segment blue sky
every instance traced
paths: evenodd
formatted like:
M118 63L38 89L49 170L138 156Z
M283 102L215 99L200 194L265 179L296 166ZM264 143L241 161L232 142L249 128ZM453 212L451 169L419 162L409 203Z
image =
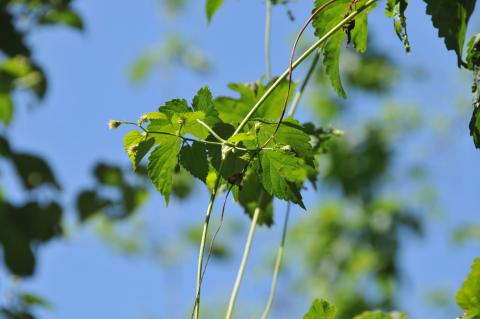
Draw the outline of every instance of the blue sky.
M152 0L130 1L105 1L83 0L76 4L86 23L86 32L79 33L61 28L38 30L30 39L37 57L47 72L50 83L47 99L40 105L18 107L11 133L14 147L42 154L51 162L65 190L63 200L70 208L67 219L73 220L73 196L77 190L92 183L90 171L94 163L99 160L128 164L122 145L122 132L107 131L106 123L110 118L133 120L143 113L154 109L168 99L179 97L191 98L200 87L208 84L215 96L228 93L227 81L244 82L258 79L264 72L263 45L264 2L226 0L211 25L207 25L203 10L203 1L193 1L185 13L173 20L162 12L162 7ZM471 261L478 256L478 243L457 248L452 245L448 235L455 225L478 220L478 181L480 177L476 164L480 158L468 134L469 113L456 110L459 100L468 108L470 101L469 76L457 70L454 54L445 50L427 16L422 2L416 0L409 9L409 25L412 53L407 56L395 36L391 24L383 15L383 8L377 8L372 19L377 45L394 56L401 65L411 69L422 67L428 74L425 81L407 80L396 91L393 98L421 106L432 124L438 118L447 120L449 135L436 135L435 125L429 125L405 147L405 152L399 154L398 163L418 160L427 163L444 215L431 219L424 239L404 238L401 262L407 279L400 294L403 307L414 318L426 318L433 313L424 304L425 289L438 286L457 289L468 271ZM123 256L108 248L90 228L74 228L67 240L58 241L41 250L39 267L35 278L21 284L26 288L44 295L56 306L43 317L52 319L120 318L184 318L192 300L195 270L195 251L188 249L178 257L181 262L171 265L145 258ZM183 33L192 44L205 50L214 63L214 70L204 77L179 68L165 72L158 71L142 86L132 86L128 78L128 69L143 50L163 40L171 32ZM155 194L143 212L150 239L174 241L180 228L191 223L201 223L208 198L206 191L200 188L191 199L183 203L176 201L167 209L159 195ZM271 230L260 230L254 245L259 245L246 275L249 279L238 297L260 308L269 286L270 274L265 268L264 256L274 249L280 235L279 225ZM281 73L287 65L292 36L310 11L310 2L290 5L297 19L292 25L282 7L274 9L272 48L273 73ZM204 291L208 304L223 306L233 282L238 256L234 256L232 263L215 263L210 267ZM278 311L273 318L300 318L310 300L296 300L283 317ZM373 104L371 98L353 95L356 104ZM309 193L306 200L315 207L317 194ZM450 318L456 313L438 313L435 318ZM299 117L309 118L309 111L300 110ZM231 208L231 215L241 216L239 208ZM294 219L302 220L302 215L295 210ZM375 114L376 110L366 105L367 111ZM287 289L281 281L279 289Z

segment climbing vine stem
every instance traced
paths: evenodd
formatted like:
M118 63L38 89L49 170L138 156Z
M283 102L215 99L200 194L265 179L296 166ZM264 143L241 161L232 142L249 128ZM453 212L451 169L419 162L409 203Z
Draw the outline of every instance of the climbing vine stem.
M323 45L334 33L338 31L347 23L352 20L363 11L377 2L377 0L369 0L356 10L352 12L325 34L311 46L296 60L290 64L289 68L280 75L277 79L255 104L232 134L232 137L239 134L258 109L288 75L309 56ZM238 293L246 266L252 243L259 215L261 211L260 204L264 195L263 190L259 197L258 203L253 215L250 228L244 250L241 262L229 302L225 319L231 319ZM194 318L199 319L200 293L202 274L202 269L205 245L210 217L213 206L220 181L220 172L223 165L222 161L214 188L210 200L207 211L201 239L197 273L197 283L196 296L194 310Z
M298 67L304 60L314 52L329 39L332 35L343 27L347 23L352 20L361 13L368 8L375 4L379 0L369 0L357 9L358 10L353 11L346 17L325 34L305 51L299 58L292 63L291 69L292 71ZM287 70L283 72L256 103L242 121L236 129L232 136L234 136L241 132L241 131L251 118L258 109L264 102L290 73L290 67Z
M277 253L275 263L274 270L271 287L268 299L267 304L263 313L261 319L267 319L274 301L275 293L278 280L278 276L280 271L284 252L287 232L288 228L288 224L291 206L291 203L288 203L287 206L282 232L280 244Z
M266 75L267 80L271 80L271 54L270 50L271 36L271 27L272 5L272 0L266 0L266 9L265 30L265 38L264 42L265 48L264 47L265 59Z
M238 293L248 259L258 219L261 212L260 206L263 199L265 195L264 191L261 191L258 202L253 214L248 235L239 269L237 275L233 289L230 298L226 316L225 315L225 319L231 319L232 317L235 304Z
M203 267L203 262L208 231L211 213L213 208L216 197L220 184L221 178L221 174L223 167L224 161L221 161L215 183L206 212L205 219L203 226L198 258L197 271L196 288L194 309L193 311L195 319L199 319L200 307L200 300L202 279Z

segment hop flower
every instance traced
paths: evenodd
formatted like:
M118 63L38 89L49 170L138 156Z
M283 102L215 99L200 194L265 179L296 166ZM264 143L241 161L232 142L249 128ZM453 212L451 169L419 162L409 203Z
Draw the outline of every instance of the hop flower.
M143 115L142 115L138 121L138 125L140 125L149 121L149 119L147 115L145 114Z
M110 120L108 123L109 130L110 129L115 129L119 127L122 123L121 121L115 120Z
M128 147L127 153L130 155L135 154L138 150L138 145L132 145L129 149Z

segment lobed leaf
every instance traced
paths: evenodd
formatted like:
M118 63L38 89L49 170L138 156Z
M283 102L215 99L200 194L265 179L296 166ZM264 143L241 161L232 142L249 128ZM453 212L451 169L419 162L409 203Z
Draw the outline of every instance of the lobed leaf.
M475 6L476 0L423 0L427 3L426 13L431 16L433 25L438 31L439 37L443 38L447 49L455 51L457 55L458 67L462 66L463 51L466 33L469 20L474 10Z
M456 301L459 306L464 310L465 314L462 318L465 319L476 319L480 317L480 258L476 258L471 268L471 271L464 282L462 286L456 295Z
M261 177L262 184L269 194L281 199L293 202L305 209L300 192L300 187L306 178L307 172L304 162L302 159L295 157L293 153L280 151L266 150L260 153L259 174Z
M303 319L333 319L335 318L336 308L335 306L328 303L327 301L323 300L315 299L312 303L309 310L303 317Z
M207 157L207 151L204 143L197 142L193 142L191 146L189 145L184 145L180 152L180 162L183 167L193 176L199 179L206 184L206 181L209 169L209 165Z
M125 135L124 140L124 148L133 165L133 169L136 171L141 161L151 149L155 142L154 138L148 138L144 135L143 135L138 131L131 131Z
M343 30L338 30L335 34L331 36L323 46L323 63L325 67L325 71L334 89L341 98L346 98L346 94L344 90L340 76L340 55L342 46L348 33ZM315 35L320 38L333 28L336 25L342 21L347 14L357 6L362 6L367 0L361 0L356 3L355 6L351 6L351 0L339 0L334 2L327 7L316 16L312 24L315 29ZM371 6L359 14L356 18L351 31L351 39L355 48L359 52L363 52L367 49L368 33L368 14L375 6ZM315 0L315 7L317 8L325 4L329 0Z
M247 84L237 83L230 83L228 87L239 94L239 97L235 98L229 97L220 97L215 100L215 107L218 112L220 119L224 122L236 126L240 123L256 103L264 94L274 82L276 80L273 80L264 85L262 78L261 80L256 82ZM252 117L259 118L270 119L275 120L279 118L282 112L282 108L288 88L288 83L285 79L277 87L267 99L263 103ZM296 86L292 84L292 92Z
M168 205L173 185L173 174L178 163L178 157L180 150L180 140L178 137L170 136L166 136L161 144L154 149L150 155L148 165L147 164L148 175L150 179L160 193L164 196L167 207Z

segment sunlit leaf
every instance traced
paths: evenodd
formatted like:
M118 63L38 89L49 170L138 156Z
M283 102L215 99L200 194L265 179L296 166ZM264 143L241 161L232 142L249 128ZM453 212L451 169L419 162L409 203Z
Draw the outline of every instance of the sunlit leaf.
M462 286L456 295L456 301L459 306L464 310L465 314L461 319L476 319L480 318L480 258L476 258L471 268L471 271L464 282Z
M136 170L141 161L150 150L153 146L155 141L153 138L148 138L140 133L139 131L131 131L125 135L124 140L124 147L126 152L132 163L134 170Z
M336 308L335 306L328 303L327 301L323 300L315 299L312 303L309 310L303 317L303 319L333 319L335 318Z

